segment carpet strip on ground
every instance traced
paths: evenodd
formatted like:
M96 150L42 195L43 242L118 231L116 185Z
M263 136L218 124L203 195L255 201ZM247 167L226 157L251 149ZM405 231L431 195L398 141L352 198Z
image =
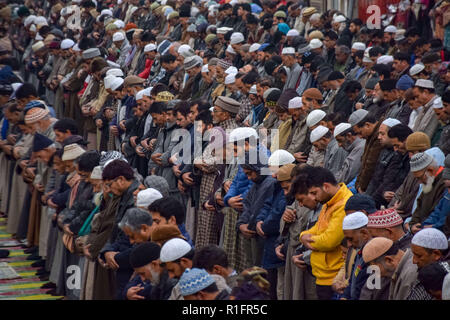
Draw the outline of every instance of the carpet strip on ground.
M10 250L10 254L8 258L0 259L0 262L5 262L16 271L20 278L9 280L0 280L0 300L57 300L64 297L54 296L46 293L51 289L41 289L41 286L48 282L40 280L36 273L39 268L35 268L30 265L35 261L29 261L25 259L30 255L24 253L24 249L18 245L13 247L1 247L0 249L5 249ZM13 241L12 235L6 232L6 218L0 218L0 241Z

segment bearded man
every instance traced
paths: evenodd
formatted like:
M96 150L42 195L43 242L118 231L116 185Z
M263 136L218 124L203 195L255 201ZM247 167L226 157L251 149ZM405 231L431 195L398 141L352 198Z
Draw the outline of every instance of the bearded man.
M413 156L410 161L411 172L423 185L423 189L422 193L417 200L417 207L412 216L410 223L412 233L416 233L421 230L422 224L430 214L441 198L445 189L445 181L442 176L442 173L444 168L436 163L432 156L424 152L425 153L419 153Z

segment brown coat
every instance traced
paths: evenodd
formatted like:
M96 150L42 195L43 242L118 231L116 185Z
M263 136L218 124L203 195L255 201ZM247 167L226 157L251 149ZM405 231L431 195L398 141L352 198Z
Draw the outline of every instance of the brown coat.
M426 220L426 219L430 214L441 199L444 192L446 188L444 180L442 177L442 171L436 177L433 183L433 187L430 192L425 194L423 191L417 200L417 207L412 216L410 223L410 225L415 225L413 224L421 223Z
M356 188L360 188L364 191L366 190L375 170L379 155L383 147L378 139L378 131L380 124L381 126L382 121L379 121L377 125L376 125L372 134L367 140L361 162L361 168L356 181L355 186Z

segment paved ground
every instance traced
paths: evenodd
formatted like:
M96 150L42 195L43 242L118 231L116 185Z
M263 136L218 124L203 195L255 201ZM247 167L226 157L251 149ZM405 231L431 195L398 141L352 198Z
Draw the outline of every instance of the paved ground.
M20 278L12 280L0 280L0 300L55 300L63 298L61 297L53 296L45 293L50 289L41 289L40 287L47 282L42 282L36 274L37 268L30 267L34 261L25 260L28 255L23 252L23 248L19 247L10 247L8 248L1 248L10 250L10 256L4 259L0 259L0 262L7 262L19 274ZM6 222L5 218L0 218L0 241L13 240L10 234L6 233Z

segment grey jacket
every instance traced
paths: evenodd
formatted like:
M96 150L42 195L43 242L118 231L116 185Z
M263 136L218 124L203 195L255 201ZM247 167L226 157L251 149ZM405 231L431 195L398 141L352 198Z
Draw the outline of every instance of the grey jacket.
M348 154L348 152L339 146L335 138L332 138L327 147L325 151L324 160L324 167L332 172L338 172L338 170L342 167L345 160Z
M428 102L419 113L415 121L413 129L414 132L419 131L426 133L431 139L439 125L439 122L432 106L434 101L438 97L436 96Z
M414 284L417 277L418 270L416 265L412 263L413 256L412 252L409 248L405 253L395 271L392 277L391 282L389 294L389 300L406 300Z
M168 161L171 156L172 150L178 142L178 140L172 140L172 135L177 126L174 122L172 125L167 125L164 129L160 131L158 135L156 145L153 154L161 153L162 166L160 166L155 163L150 159L149 162L149 169L156 166L156 175L160 176L166 179L168 183L170 192L178 192L177 183L177 179L172 170L172 166Z
M302 69L302 67L297 63L295 63L290 69L283 91L289 89L295 89L295 87L300 76Z
M348 155L347 155L343 164L341 168L335 171L336 173L336 178L338 182L343 182L347 184L353 180L357 175L360 169L361 165L361 159L364 151L366 140L358 137L347 149Z

